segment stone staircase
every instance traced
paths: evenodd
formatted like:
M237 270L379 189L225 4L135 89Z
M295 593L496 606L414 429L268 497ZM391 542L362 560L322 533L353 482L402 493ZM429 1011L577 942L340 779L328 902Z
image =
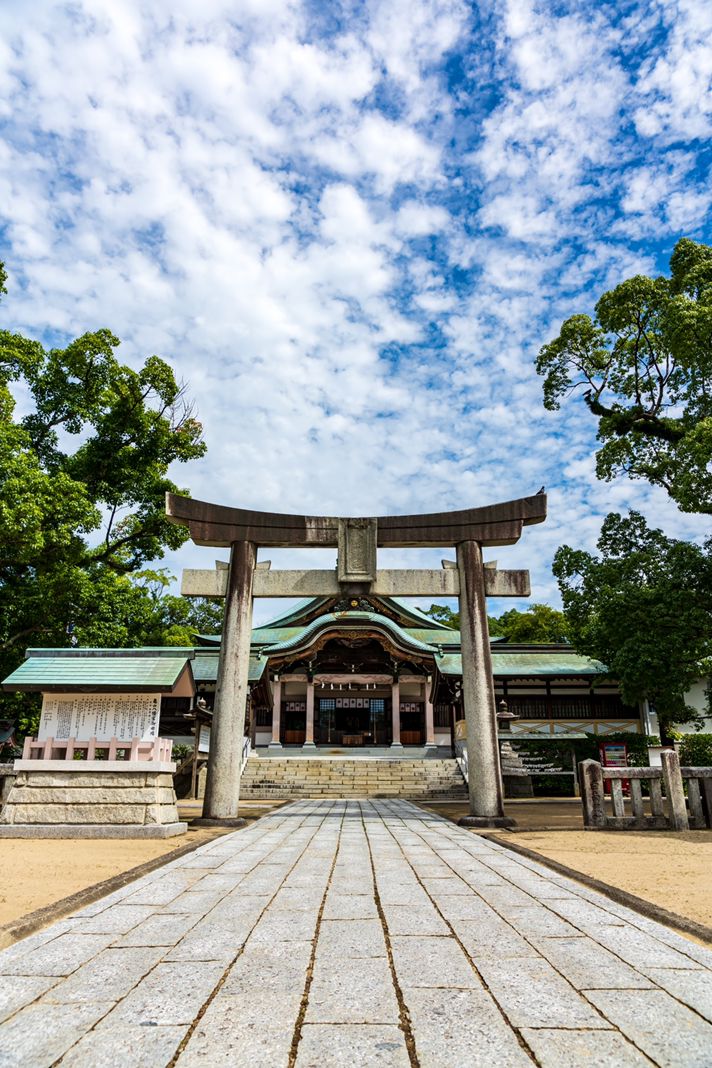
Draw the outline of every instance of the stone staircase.
M241 780L240 797L246 800L254 799L317 798L401 797L425 800L464 800L467 796L467 788L457 763L452 759L337 759L261 758L253 755L247 762Z

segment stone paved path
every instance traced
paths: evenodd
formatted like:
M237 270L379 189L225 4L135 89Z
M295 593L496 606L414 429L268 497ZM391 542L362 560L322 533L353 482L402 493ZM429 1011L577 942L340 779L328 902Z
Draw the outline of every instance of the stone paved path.
M445 1068L543 1066L712 1066L712 953L544 867L402 801L306 801L287 806L242 831L220 838L0 954L0 1066L79 1068L150 1068L176 1064L182 1068L323 1068L350 1066Z

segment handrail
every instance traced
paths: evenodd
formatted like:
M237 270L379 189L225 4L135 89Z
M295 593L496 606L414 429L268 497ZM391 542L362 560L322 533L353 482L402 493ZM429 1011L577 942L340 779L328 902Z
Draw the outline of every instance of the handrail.
M246 765L251 749L251 740L249 736L245 736L243 743L242 754L241 760L240 773L242 775Z

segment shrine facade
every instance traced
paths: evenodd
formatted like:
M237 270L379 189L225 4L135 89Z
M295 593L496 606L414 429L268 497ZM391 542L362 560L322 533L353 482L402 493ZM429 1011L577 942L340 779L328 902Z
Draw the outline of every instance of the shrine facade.
M294 751L319 747L343 749L377 747L451 748L455 723L462 719L462 657L459 632L433 620L418 608L396 597L312 598L252 631L249 700L245 727L254 747ZM576 653L569 645L514 645L494 637L490 642L499 730L513 737L543 739L644 731L641 709L625 705L615 682L605 679L605 666ZM214 701L221 637L200 636L192 664L198 694L210 709Z

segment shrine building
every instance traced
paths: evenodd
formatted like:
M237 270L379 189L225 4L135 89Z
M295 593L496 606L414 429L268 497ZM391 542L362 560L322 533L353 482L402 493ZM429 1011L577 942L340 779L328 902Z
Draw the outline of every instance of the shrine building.
M394 754L452 748L455 723L462 719L462 664L459 632L437 622L403 599L370 596L309 599L253 630L249 670L249 698L245 729L253 749L297 755L300 750L390 748ZM218 675L220 636L200 635L193 649L30 649L23 664L3 682L3 689L44 692L47 713L66 704L93 706L98 698L112 694L137 709L143 698L150 705L160 704L159 736L192 746L193 715L198 704L208 729ZM575 652L568 644L522 645L491 638L492 663L500 734L515 739L558 739L629 732L651 732L644 710L625 705L615 682L606 679L604 666ZM61 737L56 723L51 734Z
M462 664L459 632L439 623L403 599L370 596L309 599L266 624L253 629L250 662L251 693L248 728L253 746L289 749L319 747L451 747L454 724L462 718ZM500 730L512 735L538 739L644 731L642 710L625 705L615 682L606 679L604 666L577 653L568 645L515 645L498 638L491 638L492 662ZM200 636L192 664L198 694L210 706L214 695L221 638Z

